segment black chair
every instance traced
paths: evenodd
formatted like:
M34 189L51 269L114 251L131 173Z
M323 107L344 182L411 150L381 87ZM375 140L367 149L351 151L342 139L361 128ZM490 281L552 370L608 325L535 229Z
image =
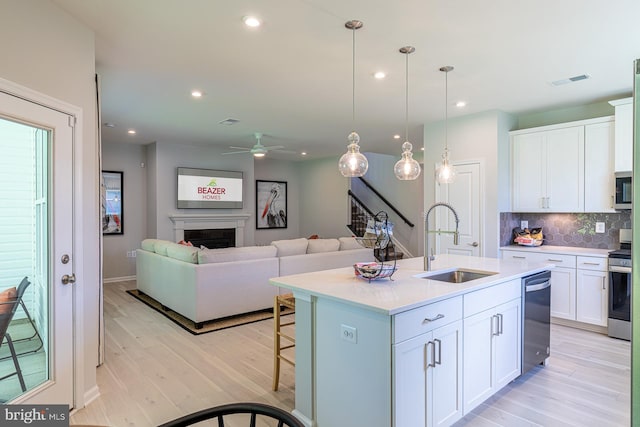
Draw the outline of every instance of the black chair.
M168 422L158 427L180 427L189 426L202 421L210 419L218 419L218 427L225 427L224 416L236 414L250 414L249 427L255 427L258 416L262 416L272 420L278 421L277 427L306 427L299 420L289 413L279 408L270 405L258 403L231 403L199 411Z
M22 391L25 392L26 388L22 372L17 357L12 339L7 331L9 326L18 307L22 303L22 298L26 289L30 283L26 276L17 288L15 299L5 302L0 302L0 304L3 308L0 312L0 348L5 340L9 348L16 372L11 373L0 378L0 381L13 376L17 374Z

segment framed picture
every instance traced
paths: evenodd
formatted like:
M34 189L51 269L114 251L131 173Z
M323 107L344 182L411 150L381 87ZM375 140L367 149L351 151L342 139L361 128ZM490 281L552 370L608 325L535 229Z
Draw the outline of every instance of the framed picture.
M102 221L102 229L103 235L123 234L123 172L113 171L102 171L101 201Z
M256 180L256 229L287 228L287 182Z

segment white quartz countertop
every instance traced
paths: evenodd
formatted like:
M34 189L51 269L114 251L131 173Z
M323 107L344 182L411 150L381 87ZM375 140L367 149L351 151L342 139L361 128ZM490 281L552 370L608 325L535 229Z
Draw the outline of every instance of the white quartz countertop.
M297 298L303 294L332 299L392 315L441 300L477 290L553 268L554 264L538 263L529 263L525 261L507 260L456 255L439 255L432 263L432 272L454 268L495 272L498 274L458 284L426 279L414 276L428 274L423 270L424 257L399 260L397 264L398 268L391 280L387 278L369 281L356 277L352 267L272 278L270 284L292 290Z
M529 252L552 253L580 256L585 256L600 257L607 258L611 249L600 249L594 248L574 247L558 246L544 245L536 247L532 247L517 245L511 245L507 246L504 246L499 249L504 250L515 250Z

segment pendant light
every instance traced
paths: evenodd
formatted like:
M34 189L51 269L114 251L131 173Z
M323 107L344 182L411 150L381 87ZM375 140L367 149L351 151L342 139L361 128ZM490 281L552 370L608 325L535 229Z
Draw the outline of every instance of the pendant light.
M405 141L402 145L402 158L394 165L394 173L399 180L416 180L420 174L421 170L419 163L413 158L412 145L409 141L408 130L408 111L409 107L408 98L409 91L408 62L409 55L415 51L415 48L411 46L406 46L399 49L399 52L405 55L406 59L406 67L405 114Z
M347 152L340 158L338 166L342 175L346 177L362 177L367 172L368 166L368 162L365 156L359 152L360 148L358 144L360 139L359 135L354 130L349 134L348 139L349 143L347 147ZM352 60L352 67L353 71L352 80L352 129L355 129L355 31L363 27L363 22L356 20L352 20L345 23L346 28L352 30L352 46L353 51Z
M442 66L439 70L445 73L445 147L441 165L436 170L436 179L439 184L448 184L454 182L455 178L455 172L449 161L448 154L448 73L455 68L451 66Z

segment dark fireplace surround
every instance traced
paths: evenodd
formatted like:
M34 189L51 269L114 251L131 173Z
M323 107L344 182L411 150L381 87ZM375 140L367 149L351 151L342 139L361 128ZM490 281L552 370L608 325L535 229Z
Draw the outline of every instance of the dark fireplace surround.
M215 249L231 247L236 247L236 230L233 228L217 228L215 229L202 229L184 230L184 240L192 243L194 246L199 247L203 246L209 249Z

